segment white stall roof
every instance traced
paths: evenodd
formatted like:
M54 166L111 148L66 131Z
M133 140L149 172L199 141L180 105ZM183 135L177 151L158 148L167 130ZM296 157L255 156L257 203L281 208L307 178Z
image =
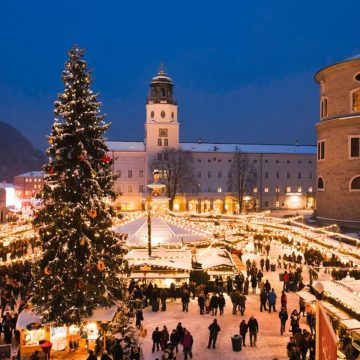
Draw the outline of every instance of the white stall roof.
M41 323L41 317L33 313L32 311L28 310L24 310L19 314L16 325L16 329L21 330L22 330L26 329L27 325L31 324L32 323Z
M344 320L341 320L340 323L344 325L348 330L351 330L360 329L360 322L358 320L354 319L348 319Z
M296 293L296 294L307 302L312 302L316 301L316 297L314 295L307 291L303 290L300 291Z

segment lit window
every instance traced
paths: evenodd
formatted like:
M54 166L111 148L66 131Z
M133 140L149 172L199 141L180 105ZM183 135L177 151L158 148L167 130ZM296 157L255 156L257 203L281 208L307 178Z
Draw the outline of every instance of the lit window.
M317 147L317 157L318 161L326 159L325 158L325 141L323 140L319 141L318 140Z
M28 178L25 178L25 182L28 182Z
M160 138L158 138L158 146L162 146L162 139Z
M313 192L313 188L311 187L309 187L308 190L309 193L312 193Z
M352 93L352 110L355 111L360 111L360 90L357 90Z
M280 192L280 188L278 187L276 187L275 190L275 192L279 193Z
M168 145L168 139L166 139L168 138L164 139L164 146L167 147Z
M132 170L128 170L128 178L132 178Z
M264 190L265 193L268 193L269 192L269 188L267 187L265 187Z
M302 192L302 187L298 187L297 192L300 193Z
M180 207L179 203L174 203L173 208L175 211L178 211Z
M29 178L29 182L32 182L32 180L33 179Z
M318 178L317 185L317 189L320 190L324 190L324 181L322 177L321 176Z
M327 98L323 98L321 101L321 105L320 114L321 118L327 117L328 113L328 100Z
M359 158L360 156L360 136L356 136L358 137L350 137L350 158Z
M278 201L276 201L275 205L276 207L280 207L280 202Z
M289 193L291 192L291 187L289 186L287 187L286 188L286 192Z
M357 176L353 178L350 183L350 190L355 191L360 191L360 176Z
M255 193L257 193L257 191L258 191L256 187L253 189L254 194Z
M222 187L218 187L217 192L220 193L222 192Z
M139 178L143 178L144 172L143 170L139 170Z

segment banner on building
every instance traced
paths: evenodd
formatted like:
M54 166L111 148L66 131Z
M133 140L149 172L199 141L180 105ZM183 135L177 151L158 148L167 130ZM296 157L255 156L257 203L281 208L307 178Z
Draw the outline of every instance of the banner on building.
M337 360L337 351L338 343L337 338L326 312L320 301L319 300L317 305L316 330L316 360Z

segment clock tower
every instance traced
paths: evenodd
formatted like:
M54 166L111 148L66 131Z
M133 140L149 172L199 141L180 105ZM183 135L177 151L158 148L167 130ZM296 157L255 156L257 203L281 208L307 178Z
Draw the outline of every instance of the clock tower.
M151 180L151 162L160 155L157 155L166 148L173 148L178 149L179 145L179 125L177 115L177 104L173 94L173 83L171 78L165 73L164 66L160 64L160 69L155 77L153 77L150 83L149 93L147 98L146 109L145 136L147 172L147 180Z

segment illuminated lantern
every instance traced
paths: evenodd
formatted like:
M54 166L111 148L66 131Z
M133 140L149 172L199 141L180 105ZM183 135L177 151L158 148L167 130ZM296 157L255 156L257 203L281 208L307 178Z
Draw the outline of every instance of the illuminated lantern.
M47 275L50 275L51 273L51 272L48 266L47 265L44 269L44 273Z
M105 266L104 262L100 261L97 265L97 269L101 271L104 271L105 270Z
M109 163L111 161L111 157L107 155L105 155L102 157L102 161L105 163Z
M97 210L95 209L93 209L88 212L89 217L93 219L97 217Z

